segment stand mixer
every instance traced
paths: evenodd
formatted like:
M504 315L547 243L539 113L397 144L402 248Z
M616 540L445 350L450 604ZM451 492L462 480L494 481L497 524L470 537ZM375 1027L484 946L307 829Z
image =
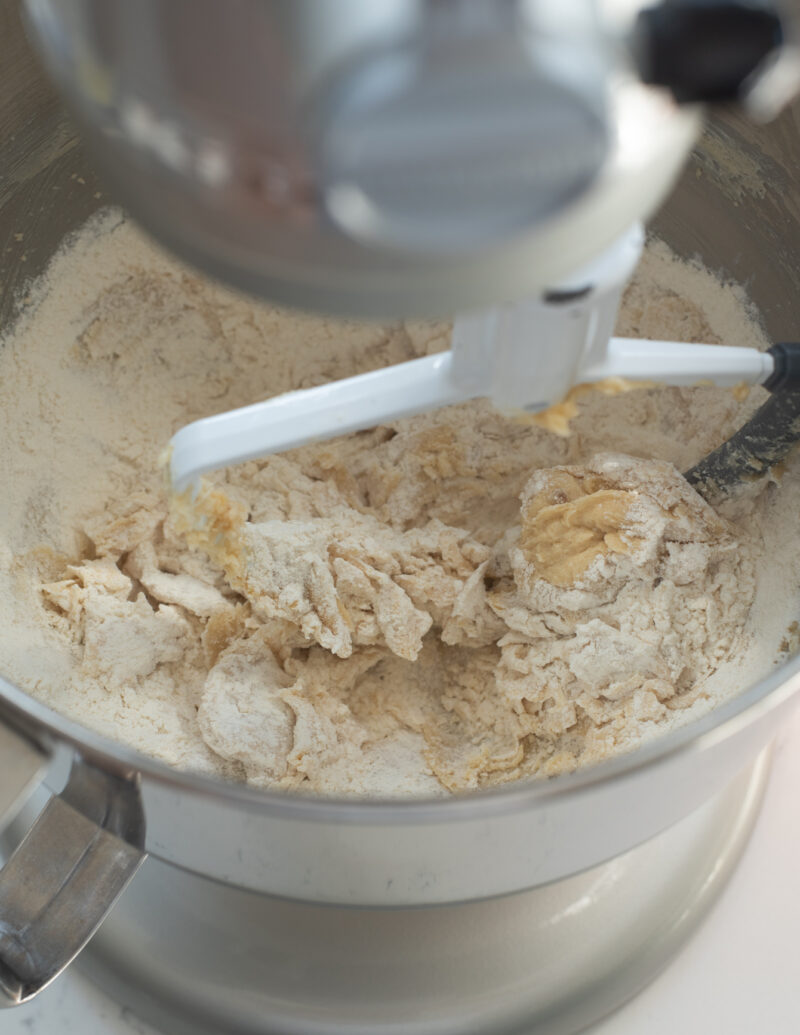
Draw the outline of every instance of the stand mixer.
M604 0L494 2L389 0L376 4L314 0L149 2L135 6L86 0L28 0L31 27L47 64L93 143L98 160L133 214L164 243L215 276L282 302L363 316L457 312L451 351L196 422L173 437L170 464L173 486L179 492L205 471L482 395L508 413L535 413L558 403L575 384L615 379L682 384L771 383L774 358L743 349L610 339L621 296L644 241L639 221L650 215L668 191L699 131L699 101L736 102L761 119L776 112L794 90L800 69L791 31L771 3L668 0L654 6Z
M626 342L610 338L619 295L641 248L640 224L664 197L699 131L698 101L734 101L758 119L774 113L795 88L797 66L790 28L769 4L665 3L642 12L638 3L525 3L196 0L139 3L27 0L29 27L118 197L169 247L219 277L282 302L366 316L457 313L452 351L403 373L356 384L350 401L325 411L326 394L293 394L281 435L260 410L245 442L249 456L405 413L484 394L509 411L533 412L561 398L574 383L609 377L786 385L793 375L792 352ZM779 671L697 727L601 771L464 799L390 804L293 798L177 772L64 720L0 677L0 704L12 749L21 729L29 740L31 774L52 749L62 766L46 786L56 794L36 825L41 849L23 840L14 871L36 890L35 912L14 962L38 931L50 952L44 974L35 958L22 978L4 964L0 999L18 1002L36 994L91 934L149 851L140 873L94 941L94 972L125 1001L153 1014L170 1031L319 1031L398 1030L481 1031L516 1031L537 1010L545 1031L573 1032L631 994L663 964L716 893L746 840L764 780L764 758L745 772L785 714L798 687L797 667ZM197 448L172 470L177 486L241 456L239 427L231 444L203 423L182 441ZM52 888L70 936L67 953L42 926ZM510 968L502 983L474 933L491 933ZM79 844L61 872L65 841L47 826L64 811ZM11 873L6 898L27 919ZM98 882L113 850L117 881ZM773 420L795 394L774 392ZM308 970L290 965L312 948ZM280 398L266 414L283 421ZM442 960L452 981L442 993ZM96 790L99 771L114 774Z

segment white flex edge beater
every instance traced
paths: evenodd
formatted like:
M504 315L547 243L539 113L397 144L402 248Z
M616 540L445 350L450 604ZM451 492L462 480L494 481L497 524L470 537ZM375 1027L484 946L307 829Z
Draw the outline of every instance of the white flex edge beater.
M600 257L540 299L517 302L456 318L449 351L308 389L286 393L249 406L200 419L180 429L170 441L170 475L174 491L182 492L205 472L484 396L503 412L538 412L561 400L574 385L616 378L685 386L706 381L722 386L762 383L774 370L773 356L754 349L611 337L623 289L638 261L644 241L643 229L637 225Z

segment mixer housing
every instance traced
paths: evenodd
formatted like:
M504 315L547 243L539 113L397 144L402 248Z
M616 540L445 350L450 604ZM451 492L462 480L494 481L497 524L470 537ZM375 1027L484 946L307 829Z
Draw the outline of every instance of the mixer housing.
M369 5L356 0L140 0L27 0L30 31L118 196L161 241L217 277L285 303L364 315L456 312L546 289L595 257L637 221L651 214L672 184L695 138L700 119L695 105L678 105L667 89L643 85L634 30L639 6L586 0L558 6L544 0L389 0Z

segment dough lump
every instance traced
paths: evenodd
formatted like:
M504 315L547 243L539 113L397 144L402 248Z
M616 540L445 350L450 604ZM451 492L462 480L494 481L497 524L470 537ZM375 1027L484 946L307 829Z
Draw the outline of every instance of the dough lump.
M336 486L300 476L283 457L264 461L268 491L248 506L214 483L174 500L169 517L152 502L94 535L101 557L69 568L66 578L42 587L49 604L66 615L83 648L82 666L100 677L130 680L173 658L181 614L190 612L209 664L199 698L198 723L206 744L260 785L313 786L330 768L359 767L363 746L400 730L420 738L426 767L440 786L452 792L537 773L556 773L612 751L619 738L666 720L672 708L687 708L731 646L747 615L754 589L752 566L734 531L694 492L671 464L609 453L582 465L535 470L522 491L519 518L489 547L464 530L432 517L416 527L398 528L355 505ZM168 574L158 552L164 542L187 544L210 567L205 579L192 575L175 556ZM113 637L128 636L128 651L113 651Z

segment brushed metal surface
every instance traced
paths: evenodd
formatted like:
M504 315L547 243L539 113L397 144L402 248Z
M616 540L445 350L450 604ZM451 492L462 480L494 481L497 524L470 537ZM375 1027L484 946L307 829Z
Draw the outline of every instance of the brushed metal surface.
M39 747L26 737L8 727L0 725L0 828L12 820L26 798L43 775L47 765L47 756Z
M120 780L80 763L75 767L63 792L47 801L40 814L0 870L0 1007L11 1007L30 1000L61 973L88 941L143 861L143 820L136 783Z

